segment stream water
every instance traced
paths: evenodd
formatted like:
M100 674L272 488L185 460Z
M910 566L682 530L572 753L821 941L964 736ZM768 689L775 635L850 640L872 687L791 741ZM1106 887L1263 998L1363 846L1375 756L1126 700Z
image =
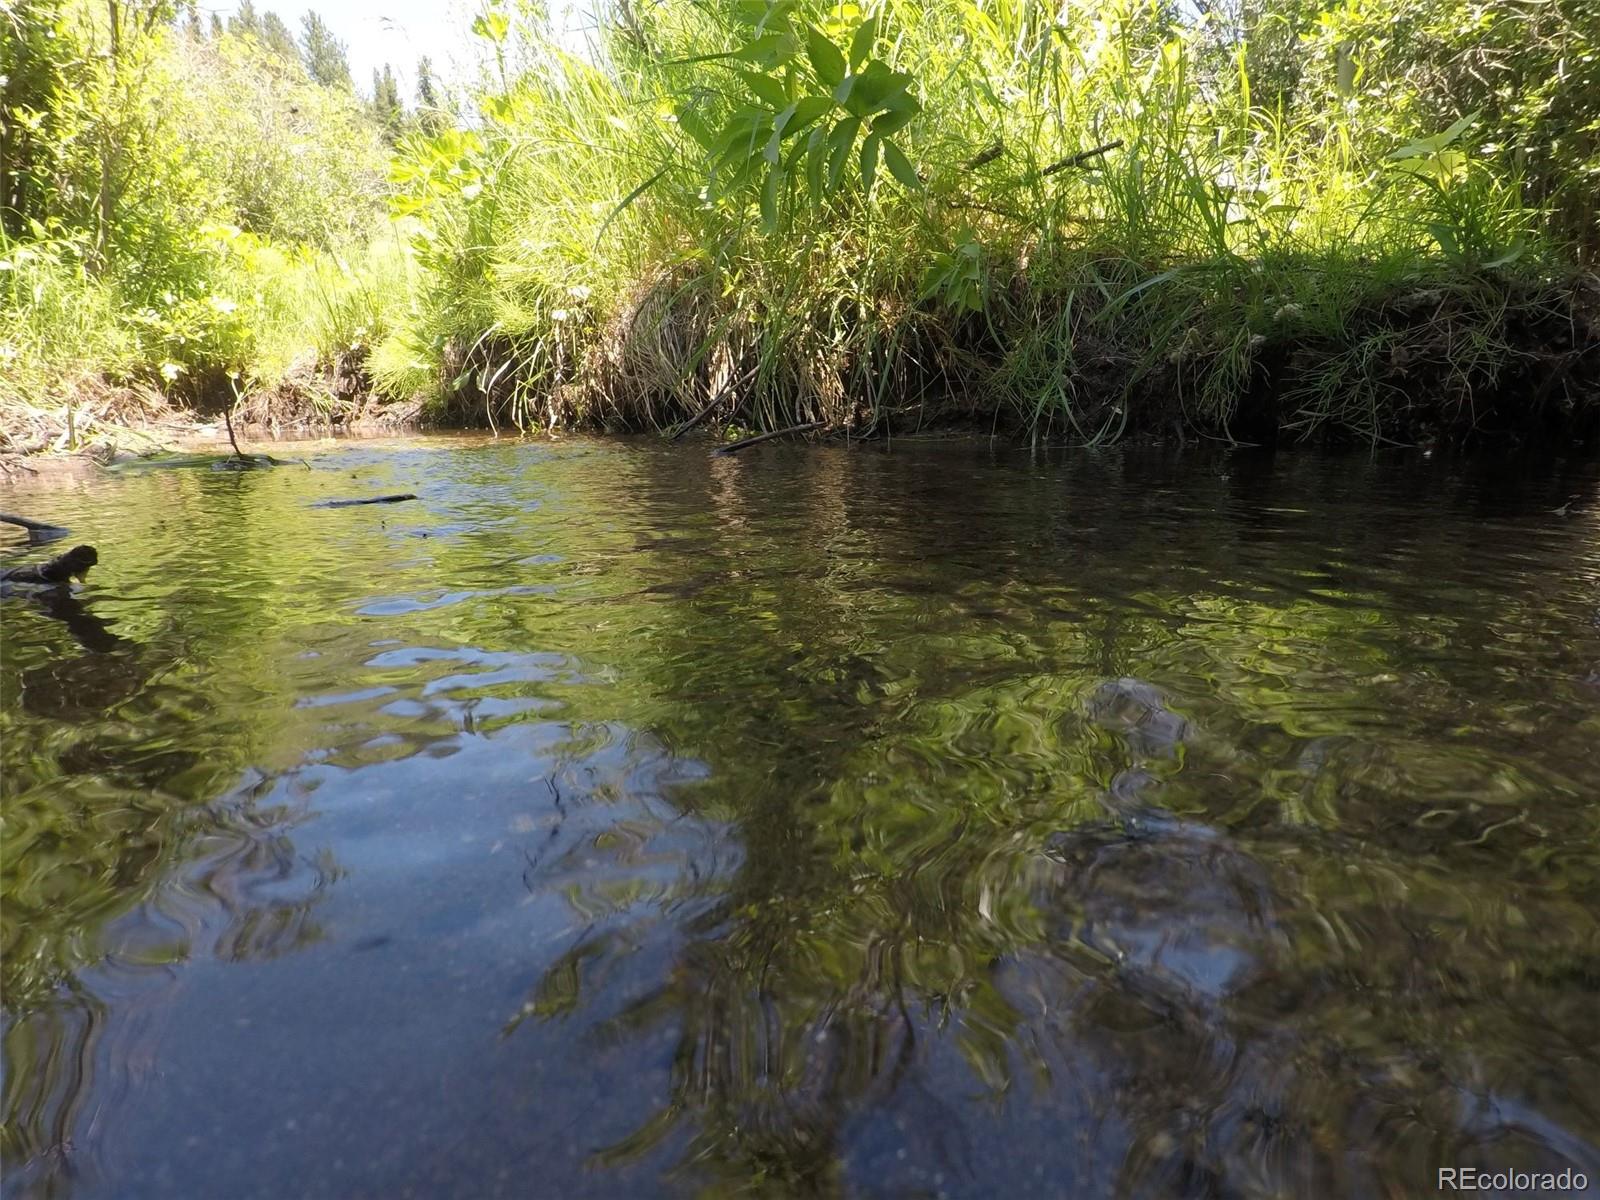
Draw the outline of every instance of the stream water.
M0 604L0 765L4 765L4 1149L8 1197L205 1198L712 1196L1404 1197L1436 1194L1440 1168L1581 1173L1600 1196L1600 517L1593 467L1479 468L1421 458L1153 451L1041 454L979 442L760 448L728 459L649 441L500 442L444 438L338 448L268 472L125 468L93 479L0 483L0 508L68 525L102 560L73 602ZM407 504L327 509L323 500L415 491Z

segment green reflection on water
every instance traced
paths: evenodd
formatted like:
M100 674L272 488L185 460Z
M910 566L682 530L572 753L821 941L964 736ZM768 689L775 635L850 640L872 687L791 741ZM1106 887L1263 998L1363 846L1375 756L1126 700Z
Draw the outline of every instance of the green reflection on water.
M324 901L363 888L359 838L322 842L318 815L399 797L373 783L384 764L424 761L455 793L424 801L442 840L508 785L450 766L472 739L502 739L523 783L515 867L530 897L559 896L567 928L499 1029L508 1048L566 1024L595 1047L671 1045L666 1082L624 1133L589 1148L592 1170L645 1169L680 1186L830 1192L887 1177L863 1123L893 1110L925 1175L994 1182L1016 1168L968 1133L1003 1112L1016 1145L1040 1151L1052 1113L1084 1133L1085 1193L1191 1187L1213 1178L1247 1193L1361 1191L1361 1181L1411 1179L1505 1129L1462 1114L1460 1095L1489 1096L1537 1114L1514 1123L1518 1161L1589 1161L1600 1125L1593 1020L1600 979L1597 555L1594 522L1552 520L1525 483L1325 460L1178 459L1128 453L1033 463L956 445L893 455L825 449L720 460L643 443L363 451L257 476L150 473L52 495L50 517L94 535L103 557L76 623L8 608L0 694L5 780L6 1153L35 1163L61 1153L96 1095L94 1038L126 1039L143 977L196 960L265 961L357 935L326 924ZM309 509L332 495L417 490L417 506ZM426 928L449 872L421 864L409 920Z

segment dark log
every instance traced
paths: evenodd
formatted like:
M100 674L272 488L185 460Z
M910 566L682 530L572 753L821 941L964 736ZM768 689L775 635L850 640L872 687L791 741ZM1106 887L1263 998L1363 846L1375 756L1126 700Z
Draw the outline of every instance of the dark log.
M717 448L713 453L717 455L729 455L770 440L792 434L809 432L824 427L825 421L816 420L761 434Z
M373 504L382 504L395 503L418 499L415 493L404 493L357 499L331 500L319 503L314 507L346 507Z

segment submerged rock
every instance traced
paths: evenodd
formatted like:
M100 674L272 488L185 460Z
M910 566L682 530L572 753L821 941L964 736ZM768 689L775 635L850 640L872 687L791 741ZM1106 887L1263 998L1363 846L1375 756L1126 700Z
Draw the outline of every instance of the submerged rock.
M1142 757L1171 757L1181 745L1192 738L1191 722L1168 707L1166 695L1156 686L1132 677L1125 677L1099 684L1090 696L1087 705L1089 716L1101 726L1121 734L1135 754Z

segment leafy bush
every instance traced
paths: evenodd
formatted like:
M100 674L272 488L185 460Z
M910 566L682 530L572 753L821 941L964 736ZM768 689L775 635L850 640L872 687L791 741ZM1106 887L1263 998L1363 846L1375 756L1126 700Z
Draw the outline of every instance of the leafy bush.
M339 251L367 238L382 216L383 145L380 132L350 93L313 84L301 69L249 37L195 38L176 28L170 7L155 2L92 5L75 0L28 0L3 15L18 37L5 39L4 81L8 157L0 251L13 277L0 292L0 347L31 403L52 403L90 363L112 379L141 380L195 402L231 400L237 381L271 380L312 344L310 285Z

